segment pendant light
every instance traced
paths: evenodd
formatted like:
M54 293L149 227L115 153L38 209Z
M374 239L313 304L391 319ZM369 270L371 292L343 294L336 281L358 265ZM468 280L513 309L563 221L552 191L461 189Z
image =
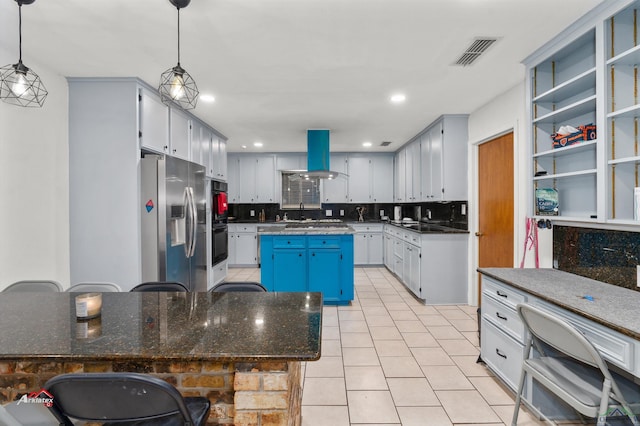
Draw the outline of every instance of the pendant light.
M48 93L37 74L23 64L22 59L22 29L21 8L23 4L27 5L31 4L36 0L15 0L19 7L19 59L18 63L4 66L0 70L0 99L5 102L11 104L24 107L42 107Z
M189 5L190 0L169 0L171 4L177 8L178 12L178 61L176 66L169 69L162 73L159 88L162 102L166 104L175 103L179 104L184 110L195 109L199 93L195 82L185 69L180 66L180 9Z

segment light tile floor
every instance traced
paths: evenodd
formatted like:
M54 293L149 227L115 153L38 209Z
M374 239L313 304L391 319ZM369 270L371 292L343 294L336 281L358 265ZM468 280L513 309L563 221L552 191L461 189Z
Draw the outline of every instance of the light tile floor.
M302 426L374 426L378 425L429 426L462 424L509 425L514 407L514 397L492 375L484 365L475 363L479 355L477 330L476 307L464 305L426 306L413 297L403 285L386 268L355 269L355 299L350 306L323 308L322 358L304 365ZM233 268L229 270L228 280L260 280L260 269ZM519 416L519 424L530 426L543 424L523 409Z

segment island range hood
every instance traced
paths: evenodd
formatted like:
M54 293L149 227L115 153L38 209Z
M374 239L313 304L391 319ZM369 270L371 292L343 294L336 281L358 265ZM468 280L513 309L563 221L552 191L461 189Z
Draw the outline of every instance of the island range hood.
M307 130L307 171L301 173L301 177L307 178L310 177L315 177L323 179L335 179L341 174L330 170L330 151L329 147L330 131L326 129L320 130Z

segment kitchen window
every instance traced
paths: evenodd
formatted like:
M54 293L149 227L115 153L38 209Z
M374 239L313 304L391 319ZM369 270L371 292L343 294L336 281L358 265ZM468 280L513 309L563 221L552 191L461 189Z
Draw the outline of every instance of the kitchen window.
M282 171L282 209L299 209L301 202L306 209L313 208L319 209L321 207L320 198L320 179L316 177L312 177L306 178L301 176L300 172L288 172Z

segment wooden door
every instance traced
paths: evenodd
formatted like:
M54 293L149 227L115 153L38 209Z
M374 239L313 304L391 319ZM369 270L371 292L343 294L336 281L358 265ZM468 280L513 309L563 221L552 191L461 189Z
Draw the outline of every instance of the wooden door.
M478 264L479 268L488 267L513 267L514 257L514 178L513 149L513 133L509 133L480 145L478 158L479 188L479 227L476 235L479 240L478 247L479 255ZM480 300L481 285L478 289L478 304Z

